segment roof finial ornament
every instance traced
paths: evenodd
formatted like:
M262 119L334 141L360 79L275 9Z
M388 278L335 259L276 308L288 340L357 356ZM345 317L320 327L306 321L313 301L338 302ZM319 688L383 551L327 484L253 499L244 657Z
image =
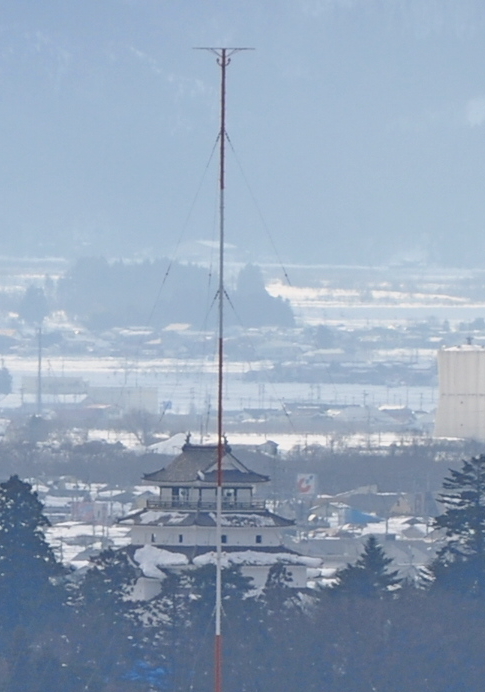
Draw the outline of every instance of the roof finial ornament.
M189 432L186 434L185 445L189 445L190 443L191 436L191 432Z

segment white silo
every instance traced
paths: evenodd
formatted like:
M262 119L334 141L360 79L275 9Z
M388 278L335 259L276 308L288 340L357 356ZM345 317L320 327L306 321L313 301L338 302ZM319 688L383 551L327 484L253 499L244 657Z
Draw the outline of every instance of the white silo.
M457 347L445 348L438 352L439 398L435 426L435 437L454 437L472 439L485 440L485 348L468 344Z

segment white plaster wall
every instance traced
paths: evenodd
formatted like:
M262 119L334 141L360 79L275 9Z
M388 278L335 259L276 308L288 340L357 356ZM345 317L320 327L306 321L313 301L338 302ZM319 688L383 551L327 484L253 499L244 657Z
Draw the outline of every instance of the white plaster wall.
M452 437L485 440L485 349L468 345L447 349L443 349L438 352L439 398L435 424L435 437Z
M132 544L137 545L154 544L172 546L214 546L216 541L216 532L215 527L161 527L142 525L134 525L131 530L130 535ZM222 534L227 536L227 541L225 545L251 547L264 547L277 546L281 544L280 531L274 527L222 527ZM261 543L256 542L256 535L261 535ZM183 541L179 542L179 535L183 535ZM152 533L155 539L152 541Z

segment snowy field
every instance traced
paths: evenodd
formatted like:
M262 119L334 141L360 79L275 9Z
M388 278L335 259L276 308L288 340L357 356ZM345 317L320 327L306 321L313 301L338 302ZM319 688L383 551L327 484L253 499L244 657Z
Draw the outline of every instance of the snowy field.
M485 315L485 301L473 301L464 297L440 292L417 292L381 290L370 290L366 291L324 286L318 288L312 287L290 286L279 281L273 281L267 287L271 295L283 298L289 301L298 320L305 324L311 325L326 324L334 326L344 324L349 327L388 326L401 326L411 322L423 321L432 317L441 322L447 320L452 326L460 322L466 322Z

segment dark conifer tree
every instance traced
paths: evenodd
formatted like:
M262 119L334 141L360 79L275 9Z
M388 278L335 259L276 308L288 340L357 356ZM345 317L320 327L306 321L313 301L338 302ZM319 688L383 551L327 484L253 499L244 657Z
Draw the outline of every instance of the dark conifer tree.
M309 690L306 663L309 654L313 653L312 642L308 639L310 622L308 612L310 607L311 599L306 588L299 590L294 584L291 566L277 560L269 569L265 585L260 597L262 612L262 634L260 643L255 652L255 659L257 663L260 689L269 689L276 688L282 692L301 688Z
M299 593L291 586L292 582L292 578L288 571L286 565L281 562L277 562L270 567L264 588L262 594L262 599L266 608L269 613L278 614L282 615L282 610L287 609L293 606L300 606Z
M233 297L234 302L239 319L248 327L256 327L264 325L276 325L284 327L294 327L294 317L289 303L281 299L271 296L266 289L262 272L259 266L248 264L240 271L237 281L237 287Z
M47 300L43 289L30 285L26 290L19 307L19 316L29 324L41 324L43 320L50 312Z
M146 638L151 664L157 663L166 668L168 687L174 692L195 688L201 692L210 692L214 685L214 651L216 572L214 565L208 564L195 569L176 573L166 570L161 586L161 592L147 606L143 618L151 627ZM251 580L243 575L239 567L231 566L223 570L222 614L224 687L228 692L255 689L254 668L254 652L259 640L260 622L260 604L251 594Z
M129 673L138 658L142 657L141 648L143 642L142 627L139 618L137 603L130 598L139 573L125 551L108 549L92 560L93 566L87 572L84 579L73 594L72 604L76 617L69 635L72 648L77 652L76 659L83 665L86 682L84 689L88 692L101 689L104 681L121 681Z
M194 643L192 639L192 626L190 614L190 601L192 597L191 579L187 573L165 570L159 594L143 605L143 620L146 626L145 650L149 663L163 667L172 690L186 689L191 687L193 680L193 671L195 666L194 651Z
M33 627L49 621L63 600L63 590L61 582L62 568L57 562L52 550L46 540L43 531L50 523L43 514L43 507L31 485L22 481L16 476L12 476L8 481L0 484L0 632L6 636L19 625L23 627Z
M29 484L22 481L16 476L12 476L8 481L0 484L0 640L1 662L0 688L6 692L48 692L55 688L77 691L76 675L66 661L70 657L66 652L65 626L69 617L69 610L66 606L65 571L56 559L44 536L44 530L49 524L37 495Z
M350 564L337 572L336 577L337 581L332 590L337 593L370 598L381 598L389 594L401 581L397 576L397 570L389 571L389 567L393 561L392 558L387 557L384 550L377 542L375 536L370 535L365 544L364 550L355 564Z
M440 551L431 568L435 580L434 585L463 593L484 596L485 592L485 454L463 461L461 470L450 470L450 474L443 482L444 491L440 497L440 501L445 507L445 511L435 519L435 527L445 531L446 543Z
M251 587L251 580L242 574L240 567L231 565L223 569L222 590L223 673L227 690L246 690L251 671L250 666L252 639L257 618L255 611L256 605L254 599L250 597ZM213 689L213 648L215 617L216 570L214 565L210 564L201 567L191 573L191 593L189 603L192 645L194 646L194 660L198 662L194 674L198 681L197 668L207 684L207 691Z

